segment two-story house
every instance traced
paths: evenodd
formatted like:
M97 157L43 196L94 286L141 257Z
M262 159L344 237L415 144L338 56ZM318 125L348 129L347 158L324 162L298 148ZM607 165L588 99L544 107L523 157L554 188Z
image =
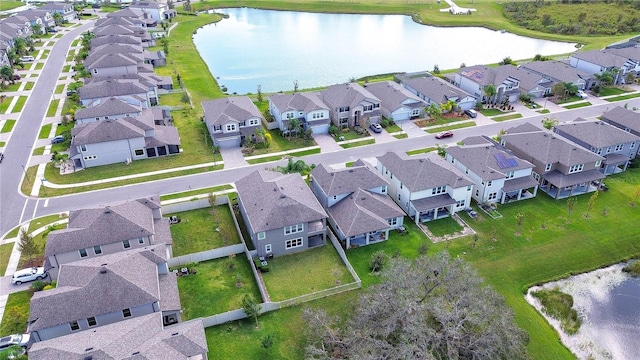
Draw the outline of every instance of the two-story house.
M37 9L42 10L46 10L52 14L56 13L60 14L64 22L68 22L77 19L77 13L74 9L73 3L62 2L56 1L46 2L46 3Z
M350 168L333 169L321 164L314 168L312 172L311 189L329 215L329 223L335 231L338 238L346 249L357 246L367 245L388 239L390 231L403 225L404 213L387 195L388 183L372 166L358 159Z
M66 263L61 266L56 288L35 293L31 300L28 324L28 330L33 341L43 341L123 321L136 317L153 313L162 313L162 324L167 325L179 322L181 309L177 285L177 276L170 272L166 261L163 246L157 245L122 253L117 253L88 258L70 263ZM110 231L117 231L117 227L111 227Z
M204 101L202 103L205 121L214 145L224 148L241 146L247 137L253 136L257 129L261 128L263 117L259 110L253 102L248 96L236 96Z
M475 97L463 90L438 77L427 74L415 76L406 75L398 77L404 87L424 101L428 105L433 103L439 106L453 100L460 110L464 110L473 109L476 105L477 101Z
M618 173L626 170L630 162L636 155L640 146L640 137L608 124L602 121L587 121L581 117L572 122L555 125L552 131L560 135L605 158L601 163L600 171L607 175Z
M595 83L595 79L591 73L575 68L569 64L563 62L552 60L546 61L534 61L520 65L521 67L541 76L551 81L555 84L560 83L569 83L574 85L580 90L590 89Z
M611 73L613 77L613 85L625 83L626 75L632 72L634 73L640 70L640 64L639 59L634 60L628 57L619 55L617 50L604 49L606 50L595 50L576 52L571 55L570 60L571 66L591 74L601 74L605 72Z
M96 208L70 211L68 226L64 229L52 231L48 234L45 251L49 273L53 279L57 279L60 265L88 258L99 257L109 254L127 251L152 245L164 244L165 248L163 256L168 259L172 253L172 243L168 220L162 217L161 208L156 198L140 199L119 204Z
M389 151L384 155L377 158L377 169L384 179L389 182L388 194L416 224L447 217L470 206L472 190L474 183L469 177L461 172L448 162L436 154L431 153L408 158Z
M640 136L640 114L628 109L618 106L602 114L602 121L607 123L634 135ZM635 156L640 156L640 149L638 149Z
M86 82L85 85L78 89L78 95L83 106L88 106L97 100L107 100L114 97L124 100L131 104L138 105L145 109L157 104L149 98L148 88L136 81L115 79L106 78L104 79L98 79Z
M367 84L365 84L365 88L380 100L382 116L395 122L407 120L420 117L424 115L424 109L427 104L416 95L412 93L401 85L392 81L383 81Z
M309 187L299 174L286 174L265 170L257 170L235 182L238 195L238 205L250 239L254 245L258 255L266 257L284 255L323 245L325 244L327 214L314 195Z
M99 47L99 46L111 44L125 44L140 45L144 47L148 44L142 42L142 39L138 37L130 35L125 35L112 34L99 37L95 37L90 40L90 44L91 48Z
M296 119L303 130L311 129L314 134L327 134L330 122L329 109L322 101L316 92L301 92L292 94L273 94L268 97L269 103L269 110L278 124L279 129L284 133L289 132L289 120Z
M331 120L333 124L340 128L351 128L357 126L366 127L370 123L379 123L381 114L380 107L380 100L366 89L357 83L347 83L329 86L326 90L320 92L320 96L324 103L329 107Z
M474 189L472 197L478 204L493 203L498 202L502 204L509 202L530 199L537 195L538 182L532 176L533 164L519 158L505 148L485 137L473 137L463 140L464 145L447 147L446 152L446 159L469 177L474 183Z
M517 101L520 94L519 85L519 80L508 73L504 68L512 65L505 65L493 68L482 65L467 67L460 70L455 74L454 83L455 85L475 97L477 101L484 103L502 103L506 101L510 103ZM491 84L495 89L495 94L487 94L487 89Z
M129 6L130 9L138 9L142 10L146 12L158 23L170 18L175 17L175 11L170 12L166 3L159 2L155 1L133 1Z
M559 199L596 191L600 181L606 176L599 170L605 158L582 147L563 137L529 123L524 124L508 129L506 134L501 136L501 145L513 152L517 156L535 165L531 176L539 182L539 189L555 199Z
M144 22L146 28L156 27L161 20L155 19L151 14L142 7L132 7L130 6L115 12L108 13L106 16L108 18L115 18L120 17L127 18L138 19Z

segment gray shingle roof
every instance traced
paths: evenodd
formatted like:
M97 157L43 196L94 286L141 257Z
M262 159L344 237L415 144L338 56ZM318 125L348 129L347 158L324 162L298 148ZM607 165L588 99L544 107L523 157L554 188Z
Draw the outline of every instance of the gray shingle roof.
M239 198L242 202L252 230L256 233L326 218L326 213L305 182L299 174L290 174L284 175L280 173L266 170L258 170L242 178L235 183Z
M320 93L324 103L328 105L330 109L335 110L340 107L348 106L349 108L353 108L365 100L370 102L379 103L380 101L376 96L357 83L348 83L342 84L332 85Z
M144 50L141 44L124 44L116 43L114 44L106 44L99 46L94 47L91 49L89 57L96 55L100 55L99 56L112 53L124 53L122 54L132 53L143 54Z
M616 125L620 128L625 129L625 128L629 129L636 134L640 135L640 114L630 110L618 106L602 114L602 120L608 123Z
M552 87L553 83L552 81L542 77L542 75L535 73L528 69L520 66L517 67L509 64L510 65L503 65L498 67L499 71L503 72L516 79L519 81L519 88L528 92L534 89L538 86L549 88Z
M387 219L403 216L404 212L386 195L377 194L361 189L357 189L354 193L343 199L328 209L329 214L336 223L340 229L347 237L390 228Z
M145 249L140 249L94 257L83 260L61 265L56 289L35 293L31 300L29 320L29 331L36 331L87 318L155 302L160 300L158 273L158 264L164 260L157 256L154 261L140 253L152 251Z
M159 125L155 127L155 133L153 137L148 137L144 140L147 146L153 146L176 145L180 145L181 143L177 128L170 126L165 126Z
M119 140L139 138L145 136L144 130L123 119L114 120L108 119L82 124L78 124L72 129L73 145L83 145L100 143Z
M268 97L273 103L280 113L288 111L303 111L304 113L308 113L312 111L323 110L329 110L326 104L322 102L317 93L307 92L298 92L300 93L288 94L273 94Z
M138 26L141 26L145 23L139 19L134 18L122 17L109 17L105 18L101 18L96 21L95 26L97 28L110 25Z
M606 50L609 51L609 52L623 57L627 59L629 59L633 61L640 61L640 48L635 46L631 47L623 48L610 48Z
M446 103L449 99L457 100L471 95L466 92L435 76L429 76L427 77L403 78L401 82L414 89L436 103Z
M467 78L480 85L485 86L491 84L498 85L504 82L509 76L506 72L500 71L502 69L496 68L490 68L484 65L477 65L468 67L461 69L458 73L462 76Z
M91 55L85 59L84 65L89 69L98 68L107 68L125 66L137 65L138 63L142 63L144 59L142 54L126 53L106 53L108 54L95 55Z
M387 181L376 171L369 165L363 164L359 166L355 165L351 167L337 170L329 168L322 163L315 167L311 173L313 179L320 187L327 196L332 196L353 193L358 189L362 189L366 190L382 186L388 185Z
M456 159L485 181L489 181L506 178L504 173L534 167L530 162L520 159L512 153L494 145L486 144L470 145L448 147L445 151ZM516 166L505 168L501 168L495 155L504 157L506 159L514 159L517 164Z
M586 61L600 66L607 67L613 67L611 66L619 67L623 66L628 59L617 54L609 50L591 50L589 51L585 51L573 53L572 56L574 58Z
M136 26L116 25L106 25L95 29L94 34L98 37L109 35L129 35L137 37L144 39L149 37L149 35L145 29Z
M563 82L568 82L572 83L579 79L586 80L592 77L592 75L586 72L574 68L566 63L553 60L547 61L538 61L522 64L522 67L544 75L552 79L556 79Z
M45 256L65 253L85 248L133 239L138 237L152 235L154 231L152 210L146 205L138 201L130 201L121 204L97 208L70 211L68 228L49 232L45 248Z
M230 121L237 122L242 122L252 118L257 118L262 119L262 115L256 106L248 96L238 96L236 97L229 97L205 101L202 102L205 119L209 126L216 125L221 125Z
M638 136L629 133L614 126L601 121L586 121L583 119L577 119L575 122L559 124L554 127L554 131L561 135L567 134L595 148L600 148L622 144L629 143L640 140Z
M425 102L417 96L410 92L401 85L392 81L382 81L373 83L365 84L365 88L381 101L381 106L390 112L396 111L404 106L412 108L421 108L427 105Z
M121 44L142 44L142 40L138 37L126 35L109 34L104 36L94 38L90 40L90 44L92 48L107 44L116 44L120 43Z
M76 110L75 117L77 119L83 119L109 116L124 115L129 114L133 115L140 114L142 110L140 106L130 104L123 100L114 97L104 100L97 100L96 102L85 108L80 108Z
M143 10L138 8L133 8L127 7L127 8L119 10L115 12L109 13L107 15L108 18L113 17L139 18L140 19L144 17L146 13L147 12Z
M412 192L416 192L433 188L445 185L455 188L466 187L474 184L467 176L461 173L450 164L436 154L427 154L410 158L404 157L400 157L397 153L389 152L384 155L377 158L380 163L391 171L393 175L398 179Z
M185 360L192 356L201 355L206 355L208 349L202 320L198 319L182 322L163 328L161 314L154 313L113 324L99 327L90 331L83 331L54 339L34 343L29 351L29 358L33 360L85 360L87 356L91 356L93 360L112 359L158 359Z
M120 96L125 96L140 95L146 99L147 88L139 83L134 81L130 81L111 79L104 79L106 80L92 81L78 89L78 94L82 100Z

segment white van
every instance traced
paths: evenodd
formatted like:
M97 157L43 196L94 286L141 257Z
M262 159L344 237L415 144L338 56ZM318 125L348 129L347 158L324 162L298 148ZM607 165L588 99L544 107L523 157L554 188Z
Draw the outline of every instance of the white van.
M30 62L35 60L33 56L27 55L29 56L23 56L19 59L23 62Z

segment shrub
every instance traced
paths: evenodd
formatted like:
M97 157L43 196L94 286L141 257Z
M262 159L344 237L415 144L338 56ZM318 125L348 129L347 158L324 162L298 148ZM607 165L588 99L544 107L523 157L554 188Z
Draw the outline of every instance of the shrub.
M577 311L571 307L573 307L573 299L571 295L563 293L557 288L549 291L545 289L533 292L532 295L540 300L544 312L550 316L560 321L562 329L569 335L575 334L578 330L581 324L581 320L578 316Z
M636 261L626 266L621 271L626 272L630 274L631 276L636 277L640 276L640 261Z
M45 287L47 284L42 281L38 280L32 283L30 287L32 291L42 291Z
M383 128L387 128L390 124L389 120L385 118L383 118L380 122L380 124Z
M332 124L331 123L328 130L329 134L334 135L336 135L338 132L338 127L336 125Z
M371 255L369 266L372 272L378 272L382 270L388 259L388 258L384 251L380 250L375 252Z

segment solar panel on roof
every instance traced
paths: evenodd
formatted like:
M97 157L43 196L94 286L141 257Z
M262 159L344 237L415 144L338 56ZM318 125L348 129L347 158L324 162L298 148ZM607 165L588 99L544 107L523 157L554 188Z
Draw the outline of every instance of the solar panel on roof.
M512 158L506 158L506 156L502 153L495 153L494 156L497 162L498 166L502 169L510 168L511 167L516 167L518 164L516 159Z

